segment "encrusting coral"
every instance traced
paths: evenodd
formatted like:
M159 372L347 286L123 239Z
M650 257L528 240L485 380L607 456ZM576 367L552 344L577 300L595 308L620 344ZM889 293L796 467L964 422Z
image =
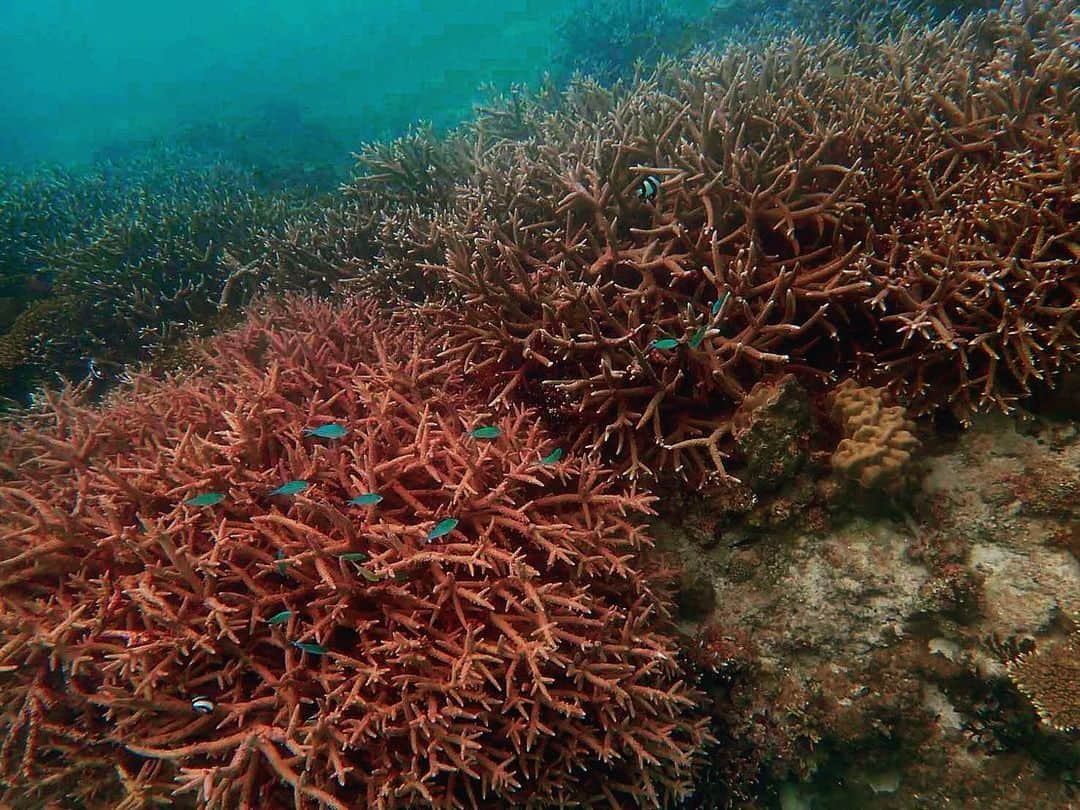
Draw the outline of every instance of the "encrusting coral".
M1053 728L1064 731L1075 731L1080 728L1080 632L1073 632L1066 638L1056 642L1051 642L1013 660L1008 665L1008 675L1017 686L1032 702L1045 722Z
M473 807L660 804L686 794L707 732L668 630L667 573L638 562L649 541L640 524L652 500L580 456L561 455L532 413L519 407L491 417L453 364L432 359L446 328L399 312L392 322L360 300L337 308L294 298L211 344L201 372L181 380L138 379L100 410L79 405L70 394L53 395L40 411L4 428L0 466L0 734L0 773L16 806L65 795L84 805L132 808L175 801L197 807Z

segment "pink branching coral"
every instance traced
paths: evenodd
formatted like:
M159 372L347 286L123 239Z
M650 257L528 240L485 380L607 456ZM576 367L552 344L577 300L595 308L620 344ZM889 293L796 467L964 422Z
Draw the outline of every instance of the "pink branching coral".
M456 367L433 359L445 330L402 314L389 324L372 305L356 301L340 308L293 299L211 344L202 371L184 380L139 380L103 409L87 408L60 394L28 422L5 428L0 459L0 628L0 776L11 788L7 798L72 796L83 806L132 808L174 802L196 807L355 807L658 806L687 793L706 723L677 663L660 573L648 574L636 562L649 541L640 524L651 498L610 480L599 467L574 455L555 459L555 444L527 409L489 416ZM334 424L348 432L323 439L304 430ZM290 495L270 494L288 480L293 482Z

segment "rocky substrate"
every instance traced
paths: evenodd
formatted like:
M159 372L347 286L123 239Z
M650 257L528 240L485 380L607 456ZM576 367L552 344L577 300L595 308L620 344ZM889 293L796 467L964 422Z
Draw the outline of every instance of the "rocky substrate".
M797 386L780 385L759 419L761 446L740 448L761 458L785 458L741 485L730 481L700 496L671 497L671 511L654 526L661 549L675 553L684 564L679 599L682 628L713 703L720 740L694 807L873 808L1056 808L1080 805L1080 634L1080 430L1076 421L1000 415L980 417L965 430L920 425L903 444L912 453L888 476L889 487L867 487L865 471L848 476L839 461L852 455L842 413L814 412ZM891 421L901 424L895 409L879 408ZM846 456L835 449L847 440Z

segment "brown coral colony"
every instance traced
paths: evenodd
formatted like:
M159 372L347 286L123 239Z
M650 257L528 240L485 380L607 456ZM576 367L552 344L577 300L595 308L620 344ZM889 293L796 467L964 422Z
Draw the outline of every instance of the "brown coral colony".
M446 242L446 260L428 268L463 300L457 350L475 367L497 369L492 404L524 392L579 428L576 448L602 452L629 476L671 473L698 483L724 476L731 414L757 380L790 372L820 390L844 375L889 388L917 413L947 405L963 420L979 407L1009 408L1038 381L1051 385L1059 371L1076 363L1080 281L1080 143L1072 118L1075 101L1076 69L1059 51L1075 51L1075 22L1040 28L1013 17L940 29L853 52L831 43L809 45L797 40L759 53L739 48L664 70L624 98L612 99L606 118L538 122L539 138L512 151L496 147L473 167L477 187L463 195L453 231L435 230ZM475 212L505 210L509 176L519 203L500 218ZM663 180L653 200L634 192L652 175ZM1009 60L1016 49L1030 55L1021 71ZM988 36L1001 38L993 49L979 44Z
M1011 662L1008 668L1009 676L1031 700L1046 723L1056 729L1063 731L1075 731L1080 728L1080 632L1074 632L1064 639L1051 643L1045 648L1019 657Z

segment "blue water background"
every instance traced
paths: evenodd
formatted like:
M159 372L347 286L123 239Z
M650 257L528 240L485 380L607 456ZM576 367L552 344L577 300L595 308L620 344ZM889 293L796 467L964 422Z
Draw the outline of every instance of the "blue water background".
M214 124L243 129L277 130L284 137L303 129L308 149L344 156L363 141L393 137L421 118L443 128L466 118L484 82L504 89L512 83L535 84L550 67L557 20L578 5L574 0L193 0L186 2L136 2L129 0L1 0L0 15L0 163L82 162L135 140L163 137L194 125ZM700 14L709 0L687 0L680 4Z

